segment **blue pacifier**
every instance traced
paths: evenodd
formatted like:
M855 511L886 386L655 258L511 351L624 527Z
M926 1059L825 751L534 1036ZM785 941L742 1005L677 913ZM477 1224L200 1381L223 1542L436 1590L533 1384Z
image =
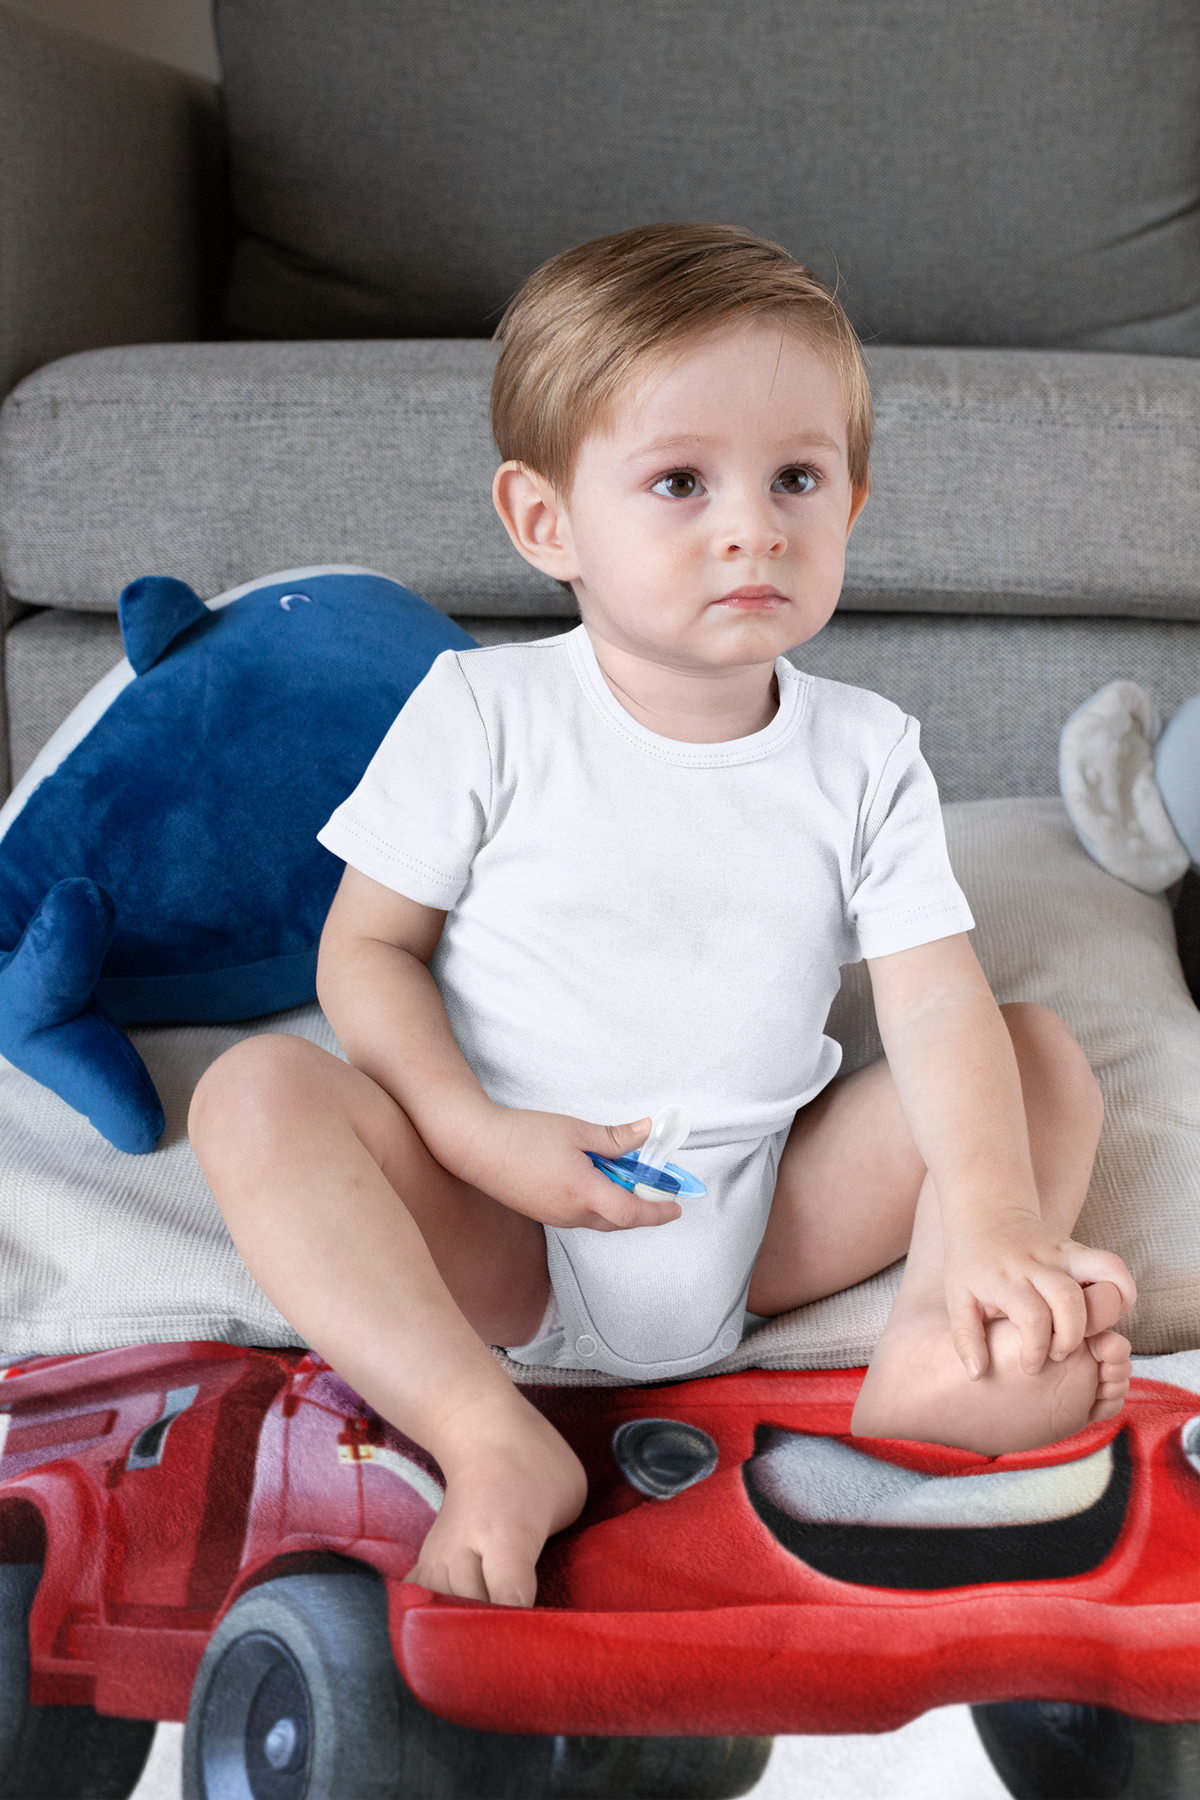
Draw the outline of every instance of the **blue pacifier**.
M609 1179L641 1198L654 1200L702 1197L707 1193L705 1184L685 1170L669 1162L668 1157L684 1143L691 1130L690 1116L682 1106L672 1104L653 1117L651 1133L640 1150L613 1159L587 1151L594 1165Z

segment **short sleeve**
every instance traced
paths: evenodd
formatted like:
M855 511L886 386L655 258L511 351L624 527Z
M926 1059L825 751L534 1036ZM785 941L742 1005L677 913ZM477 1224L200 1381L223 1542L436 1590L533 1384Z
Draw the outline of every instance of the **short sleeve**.
M358 785L317 835L322 845L356 869L418 903L449 911L463 891L491 809L491 761L486 734L472 690L459 661L460 652L444 651L398 714Z
M971 929L975 923L949 863L940 805L934 778L919 749L919 723L909 716L903 732L886 759L863 822L857 881L847 910L861 958L883 956Z

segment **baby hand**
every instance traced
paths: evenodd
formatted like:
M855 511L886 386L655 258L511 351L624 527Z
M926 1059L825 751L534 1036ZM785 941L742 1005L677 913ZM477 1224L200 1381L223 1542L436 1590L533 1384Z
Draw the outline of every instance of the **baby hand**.
M605 1232L666 1223L680 1216L681 1209L675 1201L648 1201L610 1181L593 1166L586 1151L614 1158L642 1145L650 1133L651 1120L616 1126L602 1126L563 1115L497 1107L472 1137L469 1167L456 1170L463 1178L521 1214L560 1228L584 1227Z
M1095 1283L1111 1283L1120 1293L1122 1314L1137 1300L1134 1282L1120 1257L1050 1233L1033 1213L1017 1210L968 1224L958 1220L948 1233L945 1257L945 1291L953 1343L971 1379L980 1378L989 1365L985 1321L1006 1316L1020 1334L1022 1368L1030 1375L1038 1373L1048 1357L1060 1362L1078 1348L1088 1331L1088 1310L1083 1288Z

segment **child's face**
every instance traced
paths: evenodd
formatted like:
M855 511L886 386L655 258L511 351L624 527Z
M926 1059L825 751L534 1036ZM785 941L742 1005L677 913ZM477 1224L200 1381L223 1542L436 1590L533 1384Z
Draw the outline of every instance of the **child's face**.
M814 635L829 619L841 590L848 533L866 497L852 489L848 476L845 403L838 375L825 359L776 323L751 322L721 330L689 348L627 395L608 430L583 442L569 493L561 497L536 476L497 478L497 504L521 552L558 579L571 581L588 631L630 654L677 669L719 668L765 662Z

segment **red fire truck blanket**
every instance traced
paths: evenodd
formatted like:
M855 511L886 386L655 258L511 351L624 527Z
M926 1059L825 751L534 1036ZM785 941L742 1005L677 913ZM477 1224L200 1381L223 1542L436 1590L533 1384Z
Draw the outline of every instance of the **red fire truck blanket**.
M8 1656L19 1658L32 1707L94 1708L108 1721L188 1719L184 1761L262 1755L314 1759L336 1733L336 1706L360 1719L364 1694L381 1708L374 1734L517 1733L544 1747L554 1737L730 1736L890 1730L932 1706L969 1701L1004 1775L1014 1705L1078 1727L1088 1756L1134 1756L1143 1741L1194 1754L1200 1689L1200 1355L1145 1360L1122 1415L1042 1450L992 1458L923 1444L850 1438L850 1415L862 1371L744 1372L659 1388L527 1388L585 1461L591 1494L580 1520L547 1545L532 1611L438 1597L405 1579L442 1498L442 1474L426 1453L383 1422L316 1355L197 1342L25 1361L0 1380L0 1527ZM1111 1787L1015 1786L1034 1794L1152 1792ZM524 1737L500 1738L518 1760ZM526 1769L527 1795L547 1792Z

